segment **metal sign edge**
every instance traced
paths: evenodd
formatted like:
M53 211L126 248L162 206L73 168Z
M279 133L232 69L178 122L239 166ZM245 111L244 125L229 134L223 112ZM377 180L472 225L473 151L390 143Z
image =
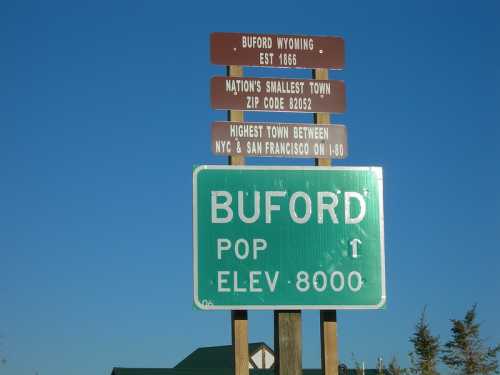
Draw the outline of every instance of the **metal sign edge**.
M242 35L244 34L249 35L262 36L267 35L275 37L293 37L326 38L338 39L342 44L343 55L344 53L342 64L340 67L316 67L319 68L324 68L337 71L345 70L345 41L344 37L340 36L330 35L308 35L286 34L272 34L249 32L251 33L237 32L211 32L209 35L209 45L210 63L216 65L223 66L227 64L217 63L213 61L212 52L212 37L217 34L231 34ZM311 67L295 66L277 66L255 65L241 64L242 66L249 67L265 68L282 69L311 69Z
M313 113L318 113L318 112L307 110L285 110L263 109L240 109L221 107L216 107L214 104L214 97L212 94L212 90L213 82L218 78L225 79L229 78L234 79L241 79L245 80L250 79L277 80L286 81L301 81L310 82L325 81L334 82L342 86L344 91L343 104L343 111L331 111L325 113L345 114L347 111L347 97L346 93L347 89L344 80L336 79L318 80L307 78L274 77L231 77L225 76L215 75L210 77L210 105L211 109L216 111L223 110L238 110L250 112L267 113L304 113L308 114Z
M212 121L211 126L211 136L212 137L215 126L219 124L223 126L227 126L231 124L252 125L263 125L304 126L327 126L338 127L343 128L345 135L346 142L345 147L346 151L344 156L339 158L332 157L332 160L344 160L349 157L348 134L348 130L345 124L336 123L328 124L316 124L306 123L278 122L254 121ZM311 158L315 156L286 156L278 155L280 156L270 155L252 155L249 157L266 158L273 158L280 159L278 158L291 159L302 159ZM217 156L221 156L219 157L239 154L218 154L214 152L212 141L214 140L211 137L211 146L212 155Z
M347 166L250 166L213 165L199 165L193 171L193 262L194 302L197 308L205 311L216 310L214 311L229 310L280 310L284 309L293 310L320 310L324 309L347 310L373 310L382 308L386 303L387 298L386 293L385 254L383 195L383 168L378 166L355 166L351 167ZM379 303L372 305L233 305L213 306L205 305L199 301L198 290L198 285L197 262L198 258L197 221L197 177L200 171L205 170L226 170L224 169L243 170L332 170L357 171L370 171L374 173L378 181L379 195L380 241L381 281L381 297Z

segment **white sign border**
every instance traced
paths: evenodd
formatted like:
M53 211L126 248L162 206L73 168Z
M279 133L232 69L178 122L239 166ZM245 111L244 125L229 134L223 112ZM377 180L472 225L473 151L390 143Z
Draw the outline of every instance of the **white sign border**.
M382 167L351 167L343 166L329 167L307 166L242 166L220 165L199 165L193 171L193 235L193 280L194 302L197 307L202 310L355 310L378 309L382 308L386 303L385 253L384 242L384 222L383 199L383 171ZM381 278L381 298L378 304L372 305L227 305L219 306L199 301L198 290L198 248L197 185L197 177L200 171L207 170L227 170L225 169L238 170L293 170L318 171L322 170L335 171L369 171L375 174L378 183L379 195L380 242Z

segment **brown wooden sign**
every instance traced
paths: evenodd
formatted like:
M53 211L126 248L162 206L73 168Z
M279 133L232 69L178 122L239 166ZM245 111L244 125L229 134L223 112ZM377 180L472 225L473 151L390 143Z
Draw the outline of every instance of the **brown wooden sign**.
M262 34L228 33L212 33L210 37L210 46L211 60L212 64L289 68L319 68L344 69L344 39L339 37L325 36L274 35Z
M275 112L324 112L343 113L345 109L345 87L343 81L265 78L212 77L211 82L211 104L213 109Z
M319 158L342 159L346 158L348 154L347 139L347 132L344 125L322 125L278 123L236 122L213 122L212 127L212 136L211 140L212 152L216 155L230 155L276 157L305 158Z

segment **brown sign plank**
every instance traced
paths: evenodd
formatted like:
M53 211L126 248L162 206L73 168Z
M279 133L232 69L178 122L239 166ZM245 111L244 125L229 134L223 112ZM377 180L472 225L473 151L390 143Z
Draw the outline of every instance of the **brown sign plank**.
M212 127L211 147L214 155L230 155L276 157L305 158L320 158L343 159L348 156L347 137L347 132L344 125L324 125L277 123L245 122L213 122Z
M326 36L273 35L266 34L224 33L216 32L210 35L210 51L212 63L222 65L235 65L288 68L321 68L344 69L344 41L342 37Z
M345 109L345 88L344 81L266 78L212 77L211 82L211 104L213 109L273 112L324 112L343 113Z

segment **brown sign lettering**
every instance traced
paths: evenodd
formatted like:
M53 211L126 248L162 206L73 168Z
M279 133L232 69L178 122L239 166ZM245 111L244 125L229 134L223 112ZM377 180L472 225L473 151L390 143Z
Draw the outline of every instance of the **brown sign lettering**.
M320 68L343 69L344 65L344 38L328 36L269 35L265 34L221 33L212 33L210 37L210 46L211 60L212 64L291 68Z
M212 127L212 136L211 140L212 152L216 155L231 155L298 158L319 158L342 159L347 158L347 133L344 125L323 125L276 123L234 122L213 122Z
M213 77L211 81L211 106L215 109L276 112L326 112L343 113L345 109L345 87L343 81L265 78Z

